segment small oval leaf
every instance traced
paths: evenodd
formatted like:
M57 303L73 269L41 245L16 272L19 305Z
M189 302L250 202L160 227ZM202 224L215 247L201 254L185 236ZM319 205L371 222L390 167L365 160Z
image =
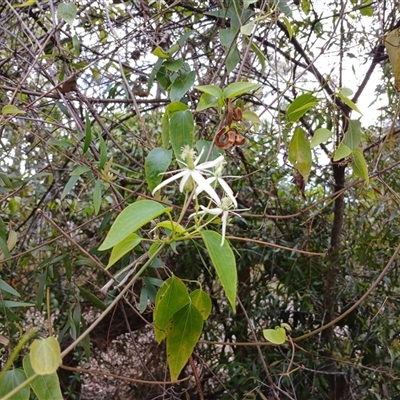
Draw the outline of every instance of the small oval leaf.
M52 337L48 337L47 339L41 340L38 339L33 342L30 349L30 357L31 365L36 374L43 375L50 374L56 372L62 361L60 355L61 351L60 346L56 338Z

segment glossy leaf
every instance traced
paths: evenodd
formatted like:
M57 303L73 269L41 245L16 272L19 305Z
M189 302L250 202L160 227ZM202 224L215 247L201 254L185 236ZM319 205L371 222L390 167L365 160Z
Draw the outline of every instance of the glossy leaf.
M194 122L192 114L189 110L175 112L170 120L169 129L170 138L173 150L176 158L180 158L182 152L182 148L186 145L193 147L194 126Z
M31 365L36 374L43 375L51 374L56 371L62 362L60 354L61 352L59 343L55 337L49 337L42 340L38 339L33 342L30 348L30 359Z
M192 86L193 85L195 81L196 75L194 71L190 71L189 73L186 73L179 76L174 80L170 87L170 98L172 102L179 101L187 92Z
M55 372L50 374L44 375L38 375L30 384L31 387L38 399L39 400L64 400L61 392L60 385L57 373ZM23 365L24 371L27 377L28 378L36 374L32 367L30 361L30 356L28 355L23 358Z
M106 250L118 244L133 232L135 232L153 219L170 210L159 203L151 200L142 200L134 203L125 208L118 216L107 235L106 239L99 248L100 251Z
M0 398L2 398L16 388L22 384L26 379L26 375L22 369L11 369L13 370L6 371L3 377L0 381ZM30 389L29 384L18 391L19 392L11 397L10 396L10 400L29 400L30 394Z
M263 335L266 340L274 344L279 345L284 344L287 339L286 330L282 327L278 326L274 328L276 329L267 329L263 330Z
M312 156L310 144L306 135L305 131L299 127L297 127L290 142L288 152L289 160L302 176L306 183L311 170L312 164Z
M156 228L164 228L179 234L182 234L186 232L186 230L183 226L179 224L174 221L173 221L168 220L164 221L157 223Z
M113 247L108 264L107 265L106 269L110 268L113 265L121 258L130 251L138 245L143 239L135 233L131 233L125 238L120 242Z
M177 72L183 65L183 60L184 59L180 58L176 60L166 61L163 64L163 66L168 70Z
M190 301L187 289L183 282L178 277L173 276L165 281L157 293L155 303L154 314L153 312L155 334L157 342L159 343L166 337L167 327L173 315Z
M152 150L147 156L145 162L145 168L146 178L149 190L151 191L161 182L163 178L162 173L166 172L171 163L172 159L172 151L159 147Z
M208 108L215 107L218 105L219 101L219 99L210 94L206 93L203 93L200 98L199 102L196 108L196 111L202 111Z
M201 86L195 86L195 88L203 93L209 94L209 95L219 99L223 97L223 92L218 86L210 85L203 85Z
M327 129L323 128L318 128L315 132L310 142L310 147L313 148L325 142L333 136L333 132Z
M64 20L67 23L71 25L73 23L77 13L77 7L72 3L60 3L58 6L58 16Z
M261 86L261 84L254 83L250 82L236 82L229 84L223 91L223 95L227 98L234 98L246 93L250 93L251 91L259 89Z
M192 301L192 304L195 305L201 314L204 320L206 320L210 314L212 309L212 303L210 297L206 292L201 289L197 289L190 293L190 297Z
M176 380L182 370L185 366L195 347L201 335L204 321L202 315L195 305L188 303L173 315L167 329L167 344L166 348L167 352L167 359L172 381Z
M337 95L341 100L353 110L359 113L359 114L363 114L361 112L353 101L348 98L352 93L352 91L346 88L342 88Z
M236 311L237 278L236 261L232 250L227 240L224 241L221 247L222 236L218 233L213 231L201 231L201 235L206 246L209 255L218 277L234 312Z
M337 161L345 158L349 156L352 152L352 150L342 142L339 145L337 149L334 154L333 161Z
M308 111L318 103L318 99L311 94L305 93L296 98L288 107L286 112L288 117L291 122L296 122Z

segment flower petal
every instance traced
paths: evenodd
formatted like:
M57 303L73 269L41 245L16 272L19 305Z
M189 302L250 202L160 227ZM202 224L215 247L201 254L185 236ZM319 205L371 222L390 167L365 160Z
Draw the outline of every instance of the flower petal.
M222 221L222 238L221 245L219 246L223 246L225 238L227 222L228 215L228 211L224 211L221 219Z
M197 170L201 170L213 168L214 167L222 161L224 160L224 156L222 155L220 156L214 160L205 162L197 166L196 167Z
M183 176L186 172L186 170L181 170L180 172L176 174L162 182L153 189L152 193L154 196L154 192L155 193L164 186L168 185L171 182L178 179Z
M224 179L220 178L219 177L218 182L221 186L225 192L226 195L230 198L232 202L236 209L238 206L237 201L232 190L228 184Z
M210 196L217 205L221 205L221 201L219 197L216 192L203 176L202 176L200 172L192 169L191 174L192 177L198 185L198 193L200 193L204 191Z

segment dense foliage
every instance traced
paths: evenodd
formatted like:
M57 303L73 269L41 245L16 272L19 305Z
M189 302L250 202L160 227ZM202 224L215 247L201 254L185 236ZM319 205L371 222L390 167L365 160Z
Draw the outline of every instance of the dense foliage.
M397 29L398 3L392 0L310 1L262 0L190 1L106 0L5 2L0 3L0 147L0 347L1 353L0 398L11 398L9 392L33 374L41 375L18 393L25 398L45 398L38 381L49 378L64 398L321 399L394 399L400 397L399 368L400 343L398 262L399 188L397 143L400 81L397 52L400 42ZM226 180L232 190L206 183L202 191L187 190L193 179L201 188L202 174ZM186 186L171 178L178 172L191 175ZM58 369L60 355L52 336L60 342L62 363ZM228 203L218 202L223 191ZM193 325L187 332L182 321Z

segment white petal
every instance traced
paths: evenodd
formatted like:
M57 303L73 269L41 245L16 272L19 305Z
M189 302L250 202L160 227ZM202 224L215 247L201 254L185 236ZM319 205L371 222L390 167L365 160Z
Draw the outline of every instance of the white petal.
M199 212L210 214L213 215L218 215L222 213L224 211L220 208L214 208L210 209L201 205L199 206L204 210Z
M216 179L215 177L211 177L206 179L206 182L211 185ZM203 189L198 186L196 189L195 196L198 196Z
M201 164L196 167L197 170L201 170L208 169L214 167L219 163L224 160L224 156L222 155L212 161L208 161Z
M222 221L222 238L221 245L219 246L223 246L225 238L227 222L228 215L228 211L224 211L221 219Z
M185 169L185 172L180 183L179 188L180 192L182 192L183 194L184 188L186 183L190 177L192 173L192 171L188 169Z
M219 178L218 181L224 190L226 194L231 200L235 207L236 209L238 206L236 199L232 190L225 180L221 178Z
M164 186L168 185L171 182L178 179L183 176L186 172L186 170L183 170L162 182L157 186L153 189L152 194L154 195L155 191L156 192Z
M219 197L213 188L201 174L199 171L193 170L191 173L191 175L195 181L198 185L198 193L200 193L204 191L210 196L217 205L221 205L221 201Z

